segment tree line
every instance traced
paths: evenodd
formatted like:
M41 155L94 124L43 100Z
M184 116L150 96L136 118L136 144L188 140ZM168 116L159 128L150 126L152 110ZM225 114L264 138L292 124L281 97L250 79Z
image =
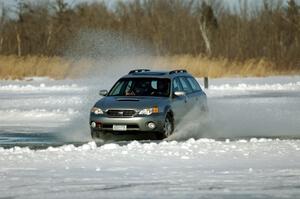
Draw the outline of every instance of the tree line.
M20 0L13 9L2 5L0 20L0 54L24 56L30 55L57 56L63 55L63 51L81 30L87 29L97 31L107 31L116 32L125 38L129 36L136 42L144 41L150 44L154 50L156 55L179 55L183 54L207 56L211 58L224 58L230 60L244 61L251 59L264 59L273 63L280 68L300 68L300 7L298 2L294 0L282 1L263 0L257 5L251 5L245 0L234 6L225 5L224 1L213 0L209 1L201 0L143 0L121 1L112 6L105 2L81 3L71 5L62 0L39 2L30 2Z

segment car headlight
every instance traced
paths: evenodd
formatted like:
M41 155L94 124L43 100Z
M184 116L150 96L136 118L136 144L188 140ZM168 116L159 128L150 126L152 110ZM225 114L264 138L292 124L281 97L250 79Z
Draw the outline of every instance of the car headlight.
M91 109L91 113L93 113L97 115L102 114L103 114L103 112L100 108L96 107L94 107Z
M158 107L156 106L155 106L151 108L142 109L139 113L139 115L151 115L153 113L158 113L159 111Z
M142 109L139 113L139 115L151 115L152 113L152 108L145 108L147 109Z

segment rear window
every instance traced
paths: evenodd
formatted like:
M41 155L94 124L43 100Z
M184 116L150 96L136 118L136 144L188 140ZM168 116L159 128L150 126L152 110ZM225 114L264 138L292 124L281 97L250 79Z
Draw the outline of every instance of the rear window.
M185 77L179 77L180 82L182 86L184 92L185 91L187 93L191 93L193 91L192 88L188 82Z
M187 79L192 88L193 91L201 91L202 90L200 86L196 80L192 77L188 77Z

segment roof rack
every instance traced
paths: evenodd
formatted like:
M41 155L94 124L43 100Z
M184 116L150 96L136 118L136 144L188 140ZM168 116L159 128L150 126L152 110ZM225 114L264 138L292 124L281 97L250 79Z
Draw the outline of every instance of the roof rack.
M134 69L136 70L132 70L127 74L130 74L142 72L147 72L151 70L148 69Z
M173 70L169 72L169 74L182 73L187 73L187 70L183 69L178 69L180 70Z

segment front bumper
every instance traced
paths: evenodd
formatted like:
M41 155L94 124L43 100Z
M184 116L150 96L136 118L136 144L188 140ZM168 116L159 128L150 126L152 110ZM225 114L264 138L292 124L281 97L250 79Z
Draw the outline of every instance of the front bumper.
M162 132L164 127L165 114L161 113L157 113L149 116L145 116L123 117L109 117L105 115L99 115L91 114L90 117L90 121L91 130L94 131L101 131L114 132L113 127L113 125L126 125L127 127L126 131L121 131L124 132ZM148 125L151 122L155 124L155 128L149 128ZM94 127L91 125L93 122L97 125Z

